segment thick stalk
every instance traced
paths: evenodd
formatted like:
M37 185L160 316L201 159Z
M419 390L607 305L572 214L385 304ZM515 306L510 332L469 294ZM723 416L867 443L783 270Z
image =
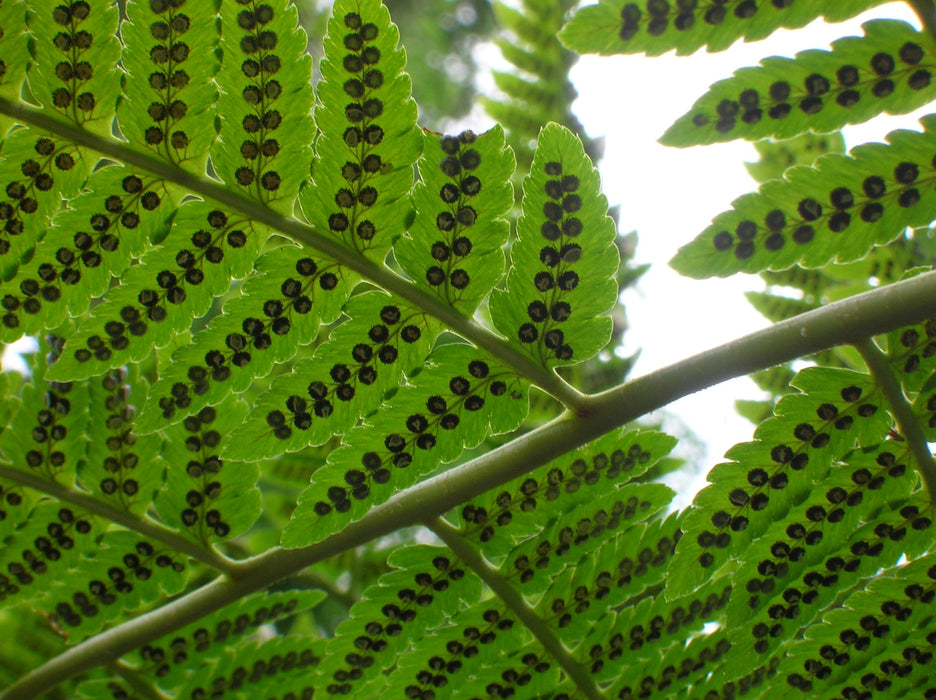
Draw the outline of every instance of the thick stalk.
M552 371L541 366L490 330L466 317L435 296L423 290L381 264L371 261L329 235L324 235L309 225L278 213L259 202L227 188L220 182L201 177L151 155L134 150L124 143L106 139L70 124L58 120L34 108L0 98L0 112L22 123L49 131L113 159L145 170L158 177L185 187L191 192L216 201L272 228L316 250L442 321L449 329L482 348L573 410L582 406L584 396Z
M441 518L435 518L425 523L455 554L459 559L473 570L503 602L509 610L523 623L549 655L556 661L575 684L580 694L592 700L602 700L603 697L583 666L573 657L542 619L537 616L517 590L494 569L488 563L478 551L454 528Z
M90 495L51 481L36 474L13 468L9 463L0 462L0 477L28 487L62 501L79 507L103 518L124 526L128 529L162 543L173 549L228 575L236 575L238 564L215 551L201 546L182 537L176 532L154 521L136 516L126 511L116 508L97 499Z
M867 365L889 405L889 409L895 420L914 457L925 486L930 494L931 501L936 505L936 465L919 421L915 415L886 356L882 353L872 340L868 339L854 345Z
M239 564L237 580L223 577L160 608L108 630L72 648L19 680L0 695L0 700L28 700L48 691L60 682L123 655L255 591L265 587L312 564L396 530L435 518L464 502L532 470L615 429L687 395L722 382L842 344L854 344L869 337L936 317L936 272L929 272L816 309L677 363L590 398L584 411L570 412L482 456L399 493L384 504L373 507L365 517L318 543L295 551L277 548Z

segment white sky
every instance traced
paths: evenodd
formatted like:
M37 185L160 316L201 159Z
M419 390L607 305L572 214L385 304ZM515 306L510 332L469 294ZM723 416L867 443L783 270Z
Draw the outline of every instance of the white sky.
M612 204L620 204L620 231L638 230L637 261L654 264L635 290L624 295L630 322L625 353L642 352L632 377L639 376L767 325L742 296L744 290L764 288L758 277L746 276L698 281L680 277L666 263L679 248L701 232L715 215L730 208L731 200L756 188L742 162L757 159L752 145L741 142L684 149L665 148L656 142L668 126L685 113L711 84L769 55L791 56L808 48L827 49L830 42L844 35L862 35L861 23L875 17L899 18L920 26L905 3L889 3L846 23L830 25L819 21L802 30L780 31L760 43L738 44L719 54L698 53L690 57L662 56L582 57L571 73L580 95L574 107L589 136L606 138L604 160L599 164L605 192ZM752 438L752 425L733 412L733 399L761 397L754 383L744 377L684 399L668 407L710 446L706 468L714 465L729 446ZM922 111L906 117L883 117L845 131L848 147L879 139L894 128L917 128Z

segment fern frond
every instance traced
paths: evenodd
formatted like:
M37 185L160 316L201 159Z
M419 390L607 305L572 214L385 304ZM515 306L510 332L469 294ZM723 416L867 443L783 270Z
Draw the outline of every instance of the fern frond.
M779 669L789 686L804 692L837 693L844 697L858 692L856 679L860 678L860 686L897 697L912 689L921 690L932 682L925 670L935 639L929 626L936 574L934 555L928 555L899 567L886 570L865 589L856 592L845 600L842 607L829 611L806 639L793 647Z
M0 338L7 342L23 335L57 327L71 314L78 314L86 309L90 297L100 296L109 287L111 276L121 274L164 228L173 215L170 198L163 182L144 173L138 174L124 166L113 165L96 170L88 179L85 192L71 201L69 207L57 215L30 262L20 268L4 298L7 311ZM79 362L98 355L109 359L112 349L102 342L90 348L68 349Z
M72 122L90 131L110 137L122 72L117 66L122 47L117 37L119 15L117 6L106 0L57 5L39 0L28 0L29 13L28 26L33 43L31 47L32 59L28 75L28 90L38 102L61 119Z
M424 153L419 165L420 181L414 190L413 201L417 213L406 237L401 238L394 247L394 256L401 266L417 283L453 306L466 316L470 316L503 275L505 258L502 249L507 240L509 226L505 217L513 204L513 193L509 181L515 170L513 155L505 146L503 129L497 127L479 136L469 131L445 138L427 131L424 136Z
M186 558L130 532L109 530L94 546L76 547L76 552L85 552L71 561L68 575L53 580L37 602L39 608L47 611L49 618L67 632L70 643L77 643L117 620L125 619L142 607L151 607L165 596L178 594L185 586L189 573ZM51 550L42 553L47 557Z
M217 87L213 82L220 65L217 52L221 35L216 1L193 4L155 3L136 0L127 4L127 19L120 25L123 44L122 64L126 72L123 82L125 96L118 107L121 131L134 147L142 148L196 174L205 173L206 159L217 137L216 125L205 114L217 101Z
M507 275L507 290L496 290L492 295L490 307L493 322L513 344L545 367L581 362L591 357L602 348L611 330L611 319L605 315L616 302L617 288L613 277L619 262L618 250L614 245L615 225L602 211L606 211L606 200L600 193L597 175L578 138L566 129L552 123L541 132L529 178L524 183L523 212L518 225L518 240L511 248L511 268Z
M246 596L193 624L183 627L171 635L157 640L142 647L131 657L140 673L153 677L161 688L174 691L193 677L203 678L203 669L225 654L226 647L233 642L240 646L266 624L281 623L296 615L317 605L325 596L320 590L295 590L275 593L263 593ZM287 653L293 664L301 658L301 652L294 655Z
M756 142L754 145L759 157L758 161L745 163L745 167L750 175L759 183L781 178L785 170L796 165L811 166L821 156L830 153L842 154L846 150L843 136L839 132L830 134L822 134L804 133L791 139L776 141L769 139Z
M217 698L238 698L247 693L252 696L281 700L303 699L311 700L316 689L310 677L317 666L321 663L324 644L322 640L298 636L278 636L261 642L231 645L222 656L216 659L210 674L195 673L179 691L179 697L206 697L208 693Z
M928 154L934 151L931 118L922 119L924 132L896 131L888 135L888 144L867 144L855 148L850 156L829 155L819 161L816 168L797 168L787 171L784 180L766 182L757 194L746 195L734 201L732 211L718 215L710 226L692 242L680 249L670 264L679 271L692 277L725 276L741 271L780 270L797 263L806 267L819 267L831 261L845 262L858 259L874 246L889 242L901 234L907 226L918 226L929 222L936 206L922 185L933 166Z
M407 210L400 203L413 184L413 166L420 153L422 142L416 123L417 112L408 77L403 71L406 56L398 46L399 34L379 0L347 0L335 4L325 40L325 58L321 64L322 80L318 88L319 103L314 114L320 134L316 142L316 159L312 185L304 189L300 198L303 213L317 229L327 231L350 248L379 263L383 261L392 243L406 228Z
M359 519L376 503L382 503L395 492L415 483L416 479L457 458L465 447L475 447L488 435L509 432L521 423L527 412L527 385L509 370L470 346L455 343L441 346L426 360L427 367L364 424L353 430L344 438L342 446L331 453L328 463L313 475L313 483L299 496L299 504L283 534L282 543L289 547L303 546L320 540L349 522Z
M727 141L734 139L788 138L811 130L817 133L833 132L848 124L861 123L880 113L899 114L909 113L931 101L936 94L936 84L932 80L936 64L936 44L931 37L903 22L877 19L864 25L865 37L848 37L835 42L831 52L809 51L798 54L794 59L774 57L765 59L760 67L742 69L731 78L718 82L666 131L660 141L666 145L681 147Z
M685 595L702 583L728 561L735 558L776 521L782 518L809 493L814 482L826 478L833 461L850 452L856 443L867 446L875 445L887 434L891 424L883 398L874 380L866 374L826 368L807 368L798 374L792 385L804 392L784 397L775 408L775 416L761 425L755 433L756 441L735 446L725 455L735 461L717 465L709 474L710 485L697 494L685 526L686 535L681 542L673 566L683 572L681 576L668 582L668 597Z
M168 470L165 488L159 493L155 504L162 520L180 531L187 537L204 545L233 537L247 530L260 514L260 494L256 487L260 468L254 463L241 463L219 458L222 440L232 440L235 427L242 423L249 407L242 402L227 401L219 411L208 405L167 431L166 461L175 467Z
M291 372L278 378L254 406L253 417L244 427L242 434L248 444L236 446L235 451L240 457L263 458L327 442L332 436L346 433L366 413L389 392L400 384L401 372L409 376L422 369L432 344L442 329L435 321L420 311L379 292L366 292L353 297L343 309L349 320L339 325L328 340L317 348L313 359L298 361Z
M27 252L45 236L50 220L63 202L76 196L87 177L95 159L87 159L81 150L68 143L46 135L37 135L37 129L16 128L5 137L0 155L0 183L4 183L0 213L3 223L0 229L0 273L5 281L11 278ZM21 300L16 294L4 293L1 303L3 310L2 324L6 332L18 327Z
M600 142L587 138L570 105L577 94L570 80L569 71L575 60L574 55L563 47L556 36L572 4L567 0L524 0L517 9L500 2L493 4L500 25L512 35L496 37L495 42L506 60L522 71L523 75L494 71L493 76L496 85L505 97L482 97L481 101L486 111L508 131L510 145L518 156L518 175L526 175L532 163L535 145L540 129L550 121L562 124L579 134L590 157L597 159L601 150Z
M301 344L309 343L316 337L321 322L330 322L336 319L355 279L343 276L344 268L325 262L319 263L302 249L286 244L267 253L255 262L256 273L245 283L241 294L226 303L222 314L214 319L205 330L195 335L192 342L175 351L171 363L152 390L141 418L141 430L151 431L168 422L173 423L207 406L217 405L233 392L242 392L256 377L268 374L275 364L290 359Z
M737 0L731 3L654 0L601 0L598 4L580 9L560 33L560 38L567 47L579 53L598 53L602 55L640 53L656 56L675 49L678 55L688 55L703 47L712 52L725 50L738 39L753 41L765 38L779 28L799 28L820 17L830 22L843 21L883 2L883 0L821 0L807 3L784 0L761 2L754 0Z
M214 298L228 291L232 279L244 278L254 266L266 233L265 229L238 217L230 217L211 203L193 202L179 207L173 218L164 244L149 250L122 275L120 285L109 290L105 298L79 326L75 334L69 337L63 360L56 367L54 376L73 380L91 377L129 362L140 361L149 356L154 347L165 347L179 333L190 327L193 320L208 310Z
M351 610L351 618L338 626L335 637L328 646L328 653L318 672L319 682L328 692L349 694L378 678L381 672L397 663L399 652L409 644L418 641L427 631L439 626L445 620L445 612L460 601L470 604L477 602L481 595L481 581L445 548L420 545L396 550L389 562L397 569L382 577Z

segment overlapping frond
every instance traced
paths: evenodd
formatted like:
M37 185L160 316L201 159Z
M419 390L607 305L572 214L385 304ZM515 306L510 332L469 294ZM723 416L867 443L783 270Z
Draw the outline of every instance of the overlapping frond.
M936 321L924 319L847 350L823 350L804 368L782 365L755 378L781 400L747 408L758 425L752 441L734 445L687 511L671 512L672 488L656 482L675 439L592 411L610 396L583 397L555 372L599 355L609 342L621 282L616 229L585 142L554 120L571 125L568 54L555 38L568 4L536 0L496 11L518 41L498 44L523 76L498 73L494 80L511 103L486 103L502 125L448 136L420 129L399 34L381 0L336 0L315 75L295 5L287 0L12 0L0 3L0 285L0 340L41 337L26 380L0 375L0 621L21 637L40 626L51 639L0 658L19 674L68 645L79 645L64 661L100 648L109 665L68 686L74 697L442 698L764 697L782 691L840 697L932 695L933 500L936 470L926 441L936 438ZM831 301L914 277L932 262L934 119L845 155L835 129L882 112L906 113L932 98L933 38L902 23L878 20L826 51L768 60L714 86L664 138L679 146L742 138L797 139L761 143L760 192L739 199L673 261L677 270L698 277L757 271L771 287L748 297L772 321L815 313ZM821 17L844 20L878 0L602 0L577 12L561 35L569 47L602 53L719 50ZM389 522L427 528L376 539L366 557L352 549ZM447 501L400 515L400 506L424 497L424 489ZM441 493L479 474L474 497ZM513 223L514 182L523 179L520 215ZM520 445L541 450L518 468ZM552 395L529 408L536 387Z

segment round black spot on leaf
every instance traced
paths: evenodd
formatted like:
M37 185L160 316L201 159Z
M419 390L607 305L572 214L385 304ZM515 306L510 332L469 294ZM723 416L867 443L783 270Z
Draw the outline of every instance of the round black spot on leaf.
M765 224L768 229L772 231L780 231L786 226L786 218L783 212L777 208L768 213L765 218Z
M755 237L757 233L757 225L751 221L742 221L737 225L735 232L738 238L743 241L752 241Z
M841 211L836 213L829 219L828 224L829 230L836 233L842 232L847 228L851 221L851 217L847 212Z
M791 88L790 84L784 81L777 81L772 84L769 89L769 93L772 100L776 102L782 102L788 99L791 93Z
M444 284L446 277L445 272L441 267L433 266L426 270L426 279L429 285L434 286L439 286Z
M563 210L559 203L553 202L547 202L543 207L543 213L546 218L553 223L558 222L563 218Z
M487 377L489 373L489 367L486 362L479 360L474 360L469 363L468 368L469 374L476 378L483 379Z
M518 330L518 337L521 342L529 344L534 342L538 339L539 334L535 326L530 323L523 323Z
M894 169L894 177L899 183L908 185L914 183L919 175L919 168L915 163L909 162L902 162Z
M735 249L735 255L737 259L742 260L750 258L755 253L755 247L752 241L741 241Z
M792 109L791 105L788 103L780 103L770 108L768 112L769 116L773 119L782 119L789 115Z
M713 244L716 250L721 251L730 250L734 243L734 240L731 234L727 231L723 230L716 234L713 239Z
M878 220L883 216L884 208L879 202L873 202L862 208L860 215L862 220L868 223L872 223Z
M806 244L812 241L816 232L810 225L803 225L796 229L793 234L793 240L798 244Z
M854 196L848 188L840 187L832 191L830 195L830 201L835 208L842 210L848 209L854 205Z
M914 90L920 90L929 86L932 78L932 74L929 70L921 69L914 72L908 79L908 86Z
M909 188L900 194L898 198L898 204L905 209L916 205L920 200L920 192L915 188Z
M779 233L773 233L765 240L764 245L767 250L774 252L781 249L785 243L785 239L783 235Z
M557 286L564 291L570 291L576 288L579 283L579 275L573 271L566 271L560 275L557 281Z
M880 76L886 76L893 72L896 64L894 58L888 53L881 52L874 55L871 59L870 64L873 71Z
M545 292L551 289L555 286L555 280L552 274L545 272L538 272L534 278L534 284L540 292Z
M816 96L820 96L830 91L831 86L827 78L817 73L813 73L806 78L804 82L805 89L809 95Z
M891 95L895 89L895 85L893 81L889 79L883 79L876 82L872 87L872 94L876 97L883 99Z
M869 198L876 199L882 197L886 191L886 183L881 177L875 176L870 176L864 180L862 187L865 193Z
M723 6L717 5L707 10L704 15L704 19L707 24L715 26L720 25L725 19L727 12Z
M480 154L473 149L469 149L462 154L460 158L460 165L466 170L474 170L480 165L481 159Z
M529 304L527 311L531 320L537 323L544 322L548 317L548 310L545 303L537 300Z
M470 239L464 236L462 236L457 238L453 241L452 248L456 256L463 257L469 255L473 247Z

